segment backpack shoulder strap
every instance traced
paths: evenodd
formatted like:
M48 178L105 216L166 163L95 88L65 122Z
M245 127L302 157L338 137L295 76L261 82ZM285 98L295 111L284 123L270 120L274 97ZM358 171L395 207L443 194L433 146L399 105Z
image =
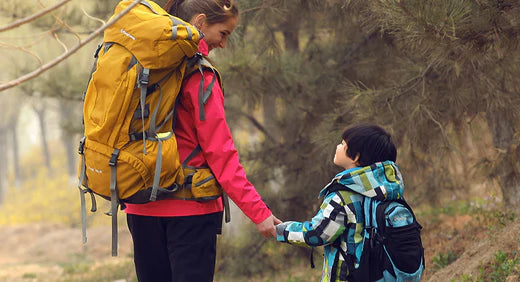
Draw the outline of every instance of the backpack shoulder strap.
M204 106L209 98L212 92L214 85L217 80L222 90L223 88L219 71L211 64L211 62L200 53L197 53L196 55L189 59L187 65L185 75L185 79L189 78L192 75L198 71L201 75L201 79L199 89L199 96L198 100L199 104L199 117L201 121L205 120ZM204 89L204 83L205 79L204 76L204 70L208 70L212 71L214 75L210 83L206 89Z

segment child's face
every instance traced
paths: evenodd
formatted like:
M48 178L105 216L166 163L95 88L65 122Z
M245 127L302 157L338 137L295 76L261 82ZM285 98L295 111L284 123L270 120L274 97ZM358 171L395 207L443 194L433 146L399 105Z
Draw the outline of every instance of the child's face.
M358 156L353 160L349 157L348 157L346 152L348 148L347 144L343 139L340 144L338 144L336 148L336 152L334 158L334 164L335 164L346 169L357 167L357 161L360 157Z

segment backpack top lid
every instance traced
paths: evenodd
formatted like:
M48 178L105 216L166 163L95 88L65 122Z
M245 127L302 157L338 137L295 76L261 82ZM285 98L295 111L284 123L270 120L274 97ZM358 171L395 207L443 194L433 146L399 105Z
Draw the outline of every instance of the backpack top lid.
M143 0L141 3L132 9L104 32L104 42L113 42L123 46L130 51L144 68L157 69L179 66L185 56L191 57L198 51L198 43L202 36L196 27L180 19L170 15L156 3ZM120 2L116 7L113 17L117 15L133 2L126 0Z

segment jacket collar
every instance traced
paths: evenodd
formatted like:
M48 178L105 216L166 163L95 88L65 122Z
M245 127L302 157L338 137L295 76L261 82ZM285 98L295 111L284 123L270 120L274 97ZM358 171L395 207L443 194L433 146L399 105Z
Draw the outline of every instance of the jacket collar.
M336 183L342 184L345 188L345 190L349 190L364 195L362 196L371 197L380 200L394 200L402 197L404 190L404 185L401 174L396 164L391 161L385 161L376 163L370 166L352 168L338 173L330 183L324 187L320 193L320 198L328 194L328 188L331 184Z
M209 52L209 47L207 43L206 43L204 39L201 39L199 42L198 49L200 53L204 56L208 56Z

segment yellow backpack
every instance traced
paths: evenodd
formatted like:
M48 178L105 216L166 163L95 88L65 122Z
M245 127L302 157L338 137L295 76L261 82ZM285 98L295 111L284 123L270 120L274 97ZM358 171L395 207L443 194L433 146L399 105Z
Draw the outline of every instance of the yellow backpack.
M79 171L79 186L81 197L83 242L86 243L86 214L85 193L91 193L93 211L97 210L93 193L111 201L111 209L107 214L112 215L112 255L117 256L117 211L120 204L123 209L125 202L138 204L168 198L180 198L198 200L216 199L223 192L208 168L190 168L185 165L189 158L181 166L173 129L177 99L185 73L204 67L208 62L197 55L199 41L203 35L193 26L169 14L153 1L142 1L114 24L105 30L103 44L98 47L95 54L96 60L84 99L84 134L78 150L81 156ZM198 178L206 188L196 196L192 185ZM114 15L118 14L133 2L125 0L117 5ZM190 155L194 156L200 149L199 145ZM201 89L200 96L212 89Z

